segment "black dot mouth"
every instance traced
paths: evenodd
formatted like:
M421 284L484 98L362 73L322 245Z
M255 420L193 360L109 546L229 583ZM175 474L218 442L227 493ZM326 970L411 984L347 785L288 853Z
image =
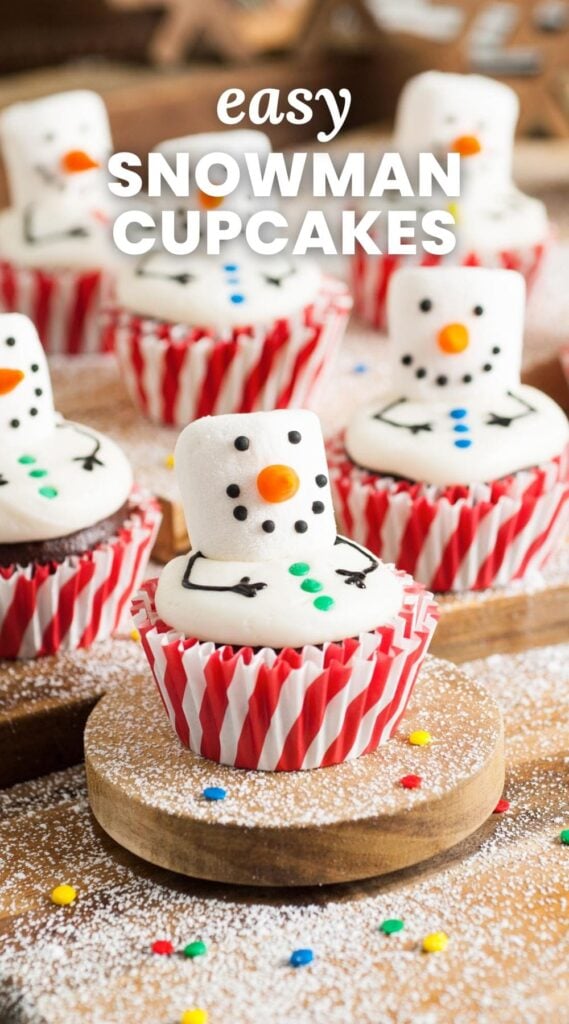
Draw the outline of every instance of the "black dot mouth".
M324 512L325 508L324 503L320 501L314 501L312 505L312 512L315 514L320 514Z
M420 379L424 379L427 375L427 371L425 368L421 367L421 368L417 369L415 373L416 378Z
M308 524L303 520L299 520L294 523L294 528L296 532L302 534L307 532L308 528Z
M326 486L328 482L328 478L323 474L318 474L315 478L315 482L318 487L322 488Z
M413 362L413 356L410 354L406 354L401 357L401 363L406 366L411 366Z
M262 524L262 528L265 533L273 533L275 530L275 525L274 521L270 520L265 520Z
M238 498L240 494L240 489L239 485L235 484L231 484L227 486L226 491L227 496L233 499Z
M448 377L444 375L439 375L435 380L435 384L436 382L437 386L443 387L447 385L448 383Z
M244 506L240 505L235 507L233 511L234 517L239 521L245 521L248 516L248 509Z

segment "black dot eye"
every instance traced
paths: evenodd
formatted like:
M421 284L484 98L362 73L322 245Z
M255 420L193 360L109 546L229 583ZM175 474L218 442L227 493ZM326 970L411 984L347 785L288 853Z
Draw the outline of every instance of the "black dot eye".
M296 431L290 431L288 434L288 439L291 444L297 444L302 440L300 432Z
M264 532L268 533L272 533L275 529L275 524L273 520L267 520L262 523L262 528Z
M402 364L406 366L410 366L413 362L413 356L409 354L405 354L407 355L402 356L401 361Z
M484 311L483 307L480 305L476 305L473 310L473 314L478 317L483 315Z
M312 510L314 514L319 514L324 512L325 507L323 502L319 501L314 501L312 505Z
M427 372L425 368L420 368L415 371L415 376L419 379L425 378L427 374Z
M467 384L472 382L472 376L469 374L465 374L462 379L463 383Z
M423 312L429 312L432 308L433 304L431 300L425 297L419 304L419 309Z
M234 443L234 447L239 451L245 451L249 449L250 443L249 439L245 436L241 435L235 439Z
M307 532L308 525L304 520L295 521L294 528L297 533L303 533Z
M234 499L240 496L240 487L236 484L231 484L227 486L226 491L227 496Z
M29 412L30 416L34 417L35 416L39 413L38 412L37 408L33 407L29 409Z
M483 365L483 371L486 372L490 372L492 369L492 364L488 363L487 363Z
M38 397L40 397L43 393L42 389L41 388L37 388L34 390L34 394Z
M39 365L37 364L31 364L31 372L35 372L34 373L39 371Z
M234 517L239 521L245 521L248 515L248 511L246 507L242 506L237 506L233 511Z
M16 344L16 340L13 336L9 336L11 337L6 338L5 342L7 346L12 347Z
M20 421L17 419L12 419L10 422L10 426L13 428L18 428L20 425Z
M499 346L494 346L492 349L492 354L496 355L500 354L501 350Z
M325 487L328 482L327 477L323 474L318 474L315 478L316 485L320 488Z
M435 383L439 386L446 386L448 383L448 377L444 375L441 375L436 378Z

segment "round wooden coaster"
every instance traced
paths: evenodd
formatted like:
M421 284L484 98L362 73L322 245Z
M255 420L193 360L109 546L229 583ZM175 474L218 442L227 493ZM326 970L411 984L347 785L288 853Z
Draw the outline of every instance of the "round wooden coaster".
M417 863L451 847L477 829L494 810L502 791L504 779L503 728L500 710L489 692L449 663L427 658L397 736L373 754L329 768L293 773L249 772L219 765L186 751L172 731L153 683L133 683L104 697L91 714L85 734L85 758L92 811L103 829L120 844L151 863L194 877L248 885L307 885L342 882L380 875ZM424 747L411 744L408 738L413 730L429 731L433 741ZM207 787L222 787L226 798L212 801L202 795ZM421 777L419 788L406 788L400 780L413 774Z

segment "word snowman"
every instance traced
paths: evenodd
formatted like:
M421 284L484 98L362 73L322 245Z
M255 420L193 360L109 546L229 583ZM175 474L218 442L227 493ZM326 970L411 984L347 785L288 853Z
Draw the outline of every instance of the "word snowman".
M20 314L0 315L0 516L5 543L16 543L61 537L97 522L125 503L132 487L131 471L125 456L112 442L90 429L63 419L55 412L50 378L46 358L35 328L28 318Z
M191 554L174 559L163 570L156 593L157 614L172 627L198 639L228 644L283 648L343 639L371 630L390 619L401 608L403 581L362 546L337 536L322 434L317 416L309 411L279 411L206 417L192 423L180 434L175 451L175 466L192 546Z
M446 268L409 268L398 271L393 277L388 295L389 357L392 378L390 390L368 408L358 411L346 432L346 448L353 461L366 469L441 485L462 484L494 480L524 468L543 463L559 454L569 439L569 425L564 413L546 394L520 383L525 293L524 279L514 271L454 267Z
M94 92L81 90L57 94L33 101L17 103L5 109L0 117L0 140L7 173L12 207L0 214L0 249L3 256L26 265L71 265L96 266L100 261L109 218L109 197L104 170L112 145L107 113L102 99Z

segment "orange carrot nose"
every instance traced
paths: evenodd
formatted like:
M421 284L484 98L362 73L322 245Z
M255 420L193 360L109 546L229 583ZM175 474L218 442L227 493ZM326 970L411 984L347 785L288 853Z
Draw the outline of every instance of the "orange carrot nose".
M13 391L24 378L24 374L21 370L8 368L0 368L0 395L5 395Z
M265 467L257 476L257 488L261 497L267 502L278 503L291 499L298 491L300 483L297 473L289 466L276 464Z
M197 196L198 202L202 209L206 210L214 210L223 204L225 196L213 196L198 189L197 192Z
M478 137L471 135L464 135L456 138L451 145L451 151L459 153L463 157L467 157L475 155L481 152L482 147Z
M80 150L72 150L65 153L61 159L61 167L64 172L70 174L81 173L85 171L99 168L100 164L84 151Z
M437 342L440 349L446 354L457 354L465 350L469 344L469 333L467 328L461 323L452 323L444 326L439 332L437 336Z

